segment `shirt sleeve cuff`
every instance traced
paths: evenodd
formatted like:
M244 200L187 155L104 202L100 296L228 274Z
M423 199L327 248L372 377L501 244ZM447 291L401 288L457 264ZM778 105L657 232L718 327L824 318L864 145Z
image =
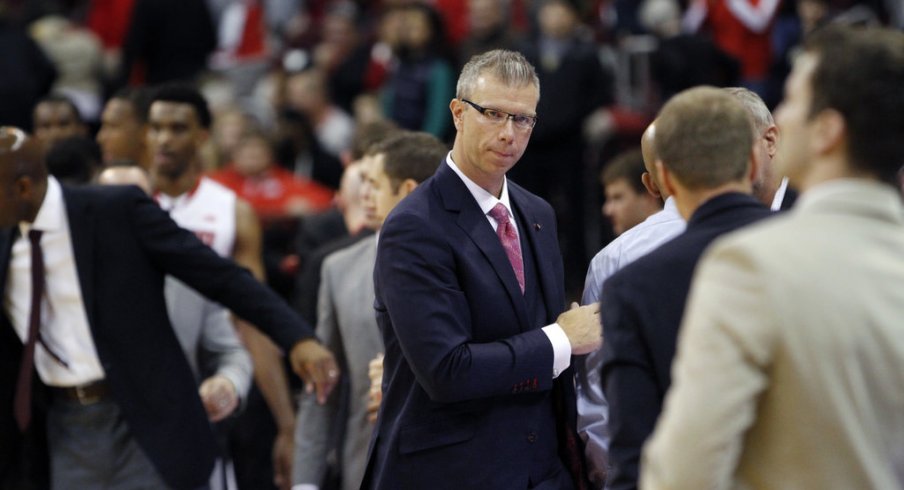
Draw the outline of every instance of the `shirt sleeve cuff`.
M549 339L553 348L554 356L554 360L552 376L555 379L570 366L571 356L572 352L570 342L562 329L556 322L543 328L542 329Z
M292 490L319 490L319 487L317 485L313 484L301 483L303 484L296 484L292 486Z

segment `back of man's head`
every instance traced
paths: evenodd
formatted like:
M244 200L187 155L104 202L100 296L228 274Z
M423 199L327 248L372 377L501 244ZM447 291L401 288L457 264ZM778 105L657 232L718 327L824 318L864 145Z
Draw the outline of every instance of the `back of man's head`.
M182 104L187 104L192 106L194 110L199 124L205 129L210 129L212 117L207 101L198 89L191 85L183 83L168 83L161 86L154 90L149 100L148 107L159 101Z
M904 57L904 33L890 29L829 26L815 32L805 43L805 52L815 54L818 60L811 79L812 96L809 117L812 118L824 110L835 110L843 116L845 125L848 163L855 169L875 175L884 182L895 183L897 173L904 161Z
M743 180L749 169L753 137L753 133L749 115L741 103L733 96L721 90L710 87L698 87L681 92L668 101L659 114L656 120L655 149L659 159L670 173L686 188L693 191L717 188L725 184Z
M389 178L393 192L397 191L402 182L409 179L419 184L434 174L437 168L446 156L449 150L445 144L435 137L427 133L421 132L403 131L372 146L367 153L371 155L384 155L384 171Z

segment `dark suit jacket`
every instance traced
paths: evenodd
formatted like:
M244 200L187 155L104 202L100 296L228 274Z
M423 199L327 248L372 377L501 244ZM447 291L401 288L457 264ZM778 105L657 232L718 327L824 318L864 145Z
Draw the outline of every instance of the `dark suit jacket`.
M421 185L392 211L381 230L374 276L377 318L385 343L383 399L362 488L397 489L417 488L484 489L527 488L530 471L539 465L579 462L582 450L574 445L576 434L557 427L551 408L556 403L568 408L560 421L574 421L574 395L571 369L552 380L553 348L540 327L555 321L564 306L563 273L552 208L542 200L509 181L508 187L522 242L537 258L537 280L525 286L542 302L547 313L540 323L532 318L510 264L494 230L460 178L443 162L436 174ZM541 445L553 453L547 460L532 459ZM570 435L571 445L548 440ZM539 434L553 435L542 441ZM562 455L567 448L574 457Z
M191 234L177 226L166 213L136 187L63 188L77 272L91 332L109 387L134 437L170 486L189 489L206 483L211 471L216 449L207 418L198 397L196 384L167 316L163 291L164 275L172 275L256 325L286 350L298 341L314 333L281 299L258 283L248 271L220 257ZM0 322L0 389L4 403L0 416L0 487L16 487L26 441L40 441L44 430L41 411L47 401L39 399L44 389L35 375L36 416L25 438L21 437L14 423L11 402L23 346L4 311ZM5 286L11 247L17 233L16 229L0 230L0 293ZM40 468L45 464L32 458L28 463Z
M610 467L607 487L615 490L636 488L641 447L654 428L666 392L670 384L670 372L678 332L695 266L707 246L719 236L770 215L770 210L750 196L734 192L711 198L696 210L689 221L685 232L616 273L605 282L601 299L602 321L605 334L602 373L604 393L609 403Z

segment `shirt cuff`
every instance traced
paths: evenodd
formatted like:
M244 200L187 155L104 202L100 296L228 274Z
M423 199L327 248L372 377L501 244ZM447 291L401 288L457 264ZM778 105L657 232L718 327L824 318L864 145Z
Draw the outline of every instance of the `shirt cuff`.
M554 380L557 377L570 366L571 357L572 353L570 341L562 329L556 322L552 324L544 327L541 330L546 334L550 341L554 352L554 362L552 375Z
M291 487L291 490L319 490L319 486L312 484L307 483L304 483L300 484L296 484Z

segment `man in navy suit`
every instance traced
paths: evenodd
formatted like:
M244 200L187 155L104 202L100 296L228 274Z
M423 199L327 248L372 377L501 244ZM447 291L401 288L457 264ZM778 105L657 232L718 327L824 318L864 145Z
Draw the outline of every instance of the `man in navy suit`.
M164 277L170 274L257 325L289 354L295 370L325 393L334 387L337 370L333 357L314 339L313 331L285 303L259 283L248 272L216 254L191 233L178 227L160 207L136 187L65 187L48 175L37 141L16 128L0 127L0 289L3 294L3 311L0 315L0 411L0 488L197 488L207 483L217 449L188 363L167 317L163 291ZM31 312L41 310L39 328L32 329ZM43 293L34 294L32 284L46 283ZM34 364L27 362L30 345L34 345ZM31 396L21 396L19 386L31 388ZM35 332L36 344L26 340Z
M657 118L654 144L658 158L656 165L660 181L674 197L678 210L688 223L685 232L619 271L605 282L601 299L606 340L602 353L602 384L609 407L609 431L611 435L607 489L636 489L641 446L652 431L670 382L670 368L675 349L676 338L695 265L706 247L718 236L767 216L771 211L750 194L759 158L753 158L754 144L759 145L748 112L736 96L719 89L703 87L679 93L664 106Z
M362 488L389 489L420 488L445 489L568 489L583 486L582 453L573 424L575 406L570 355L591 352L601 343L597 304L565 311L563 268L553 210L547 203L505 178L524 152L536 120L539 83L533 67L519 53L497 50L474 57L463 69L450 107L457 132L452 151L435 174L393 209L381 230L374 276L377 318L385 343L383 398Z

